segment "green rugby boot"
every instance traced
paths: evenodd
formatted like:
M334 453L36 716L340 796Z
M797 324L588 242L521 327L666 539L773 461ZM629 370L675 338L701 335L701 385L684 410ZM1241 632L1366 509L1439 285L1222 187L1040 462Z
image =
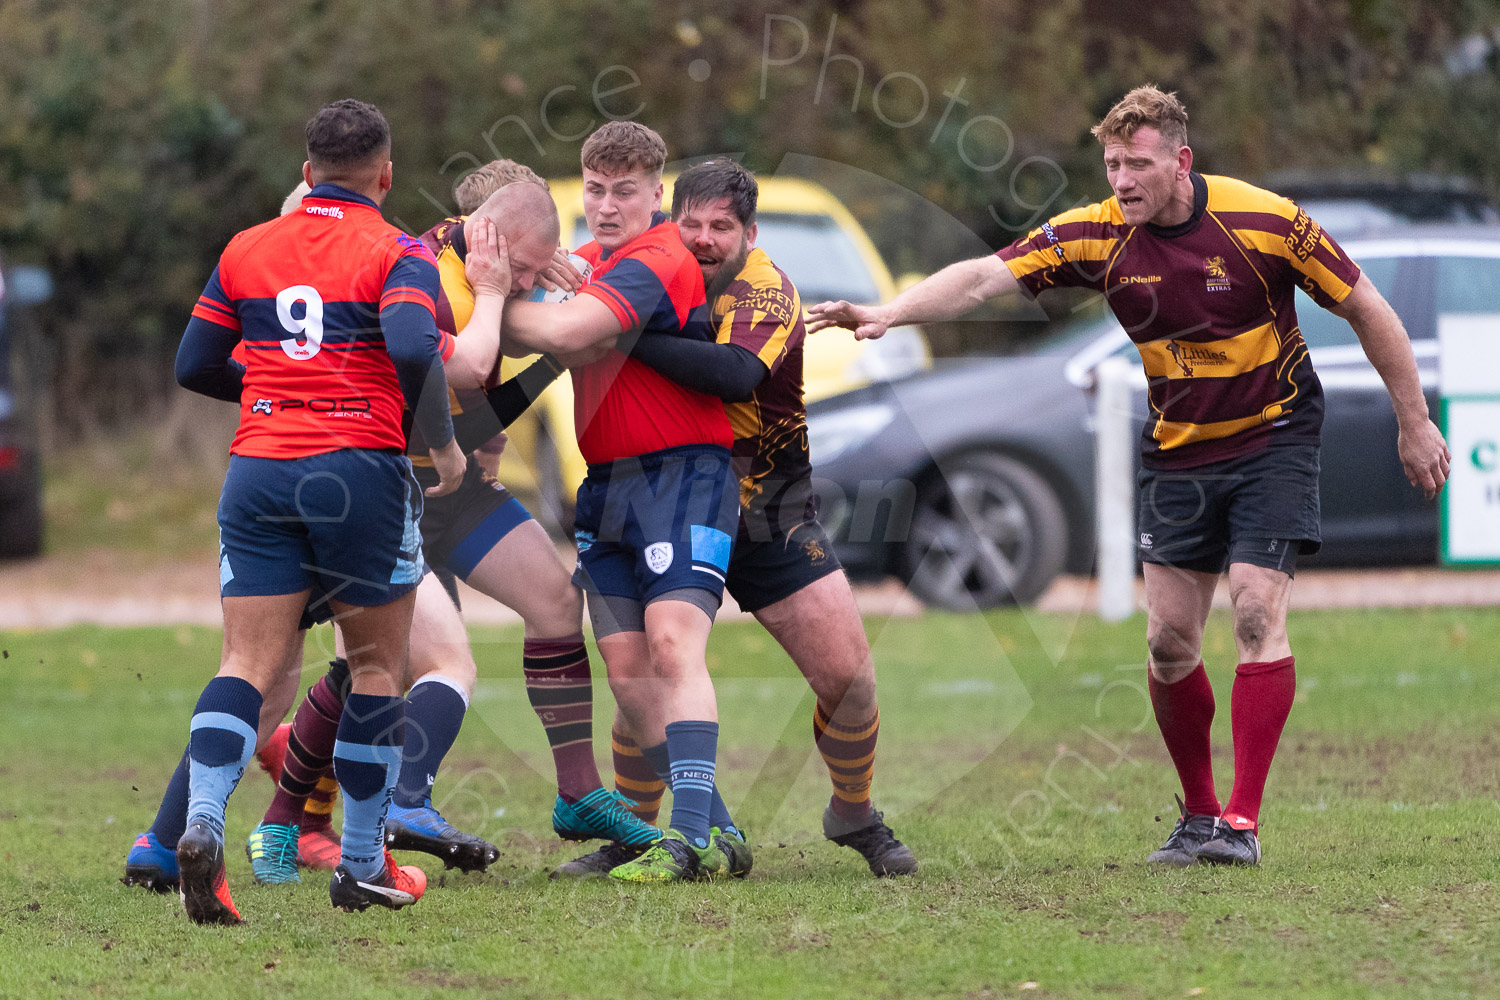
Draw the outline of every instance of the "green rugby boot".
M725 861L716 877L745 878L751 871L753 864L752 852L743 832L729 832L714 826L711 830L711 842L724 855Z
M682 834L675 830L668 830L638 858L612 869L609 874L611 878L633 883L663 883L711 878L728 865L727 856L711 839L709 846L701 849L690 844Z
M299 830L298 825L283 825L262 822L252 831L247 840L246 851L257 884L280 884L301 882L297 867Z

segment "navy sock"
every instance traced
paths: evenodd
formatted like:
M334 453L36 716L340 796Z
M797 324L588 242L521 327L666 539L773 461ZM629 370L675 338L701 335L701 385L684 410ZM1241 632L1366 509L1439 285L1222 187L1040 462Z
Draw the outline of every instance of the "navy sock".
M666 725L667 746L670 762L670 783L674 794L670 826L698 848L708 847L710 831L710 809L713 796L718 733L718 723L705 721L678 721Z
M224 834L225 810L227 802L255 751L262 698L254 686L240 677L216 677L203 689L191 720L189 747L189 799L186 814L188 823L204 821L222 842Z
M735 825L715 782L709 807L709 826L741 836L741 832ZM670 785L671 781L671 771L668 744L664 742L654 747L642 748L642 755L655 770L659 777Z
M167 786L154 821L149 831L161 846L173 851L186 827L189 797L189 778L190 774L189 751L185 748L181 758Z
M379 876L384 868L384 824L402 759L404 700L398 696L350 694L345 704L334 749L334 770L345 799L341 845L342 863L356 879L367 880Z
M467 708L467 698L453 682L441 676L429 675L416 682L407 694L405 710L405 745L402 765L394 797L395 804L408 808L421 807L430 799L435 776L457 737Z

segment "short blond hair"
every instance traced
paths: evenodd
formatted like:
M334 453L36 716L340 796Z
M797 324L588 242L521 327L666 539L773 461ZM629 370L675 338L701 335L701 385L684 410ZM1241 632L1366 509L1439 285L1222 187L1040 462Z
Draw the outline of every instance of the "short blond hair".
M1142 127L1156 128L1164 143L1173 148L1187 145L1187 111L1174 92L1166 94L1152 83L1134 89L1125 95L1091 131L1101 144L1116 141L1126 142Z
M281 207L279 215L285 216L298 209L302 200L310 191L309 185L304 181L298 184L285 198Z
M581 162L584 168L607 174L641 170L651 174L661 174L666 162L666 145L658 133L648 127L634 121L611 121L602 126L590 135L582 147Z
M523 182L536 184L550 191L549 183L528 167L506 157L489 162L466 175L455 184L453 195L460 215L470 215L496 191L512 183Z

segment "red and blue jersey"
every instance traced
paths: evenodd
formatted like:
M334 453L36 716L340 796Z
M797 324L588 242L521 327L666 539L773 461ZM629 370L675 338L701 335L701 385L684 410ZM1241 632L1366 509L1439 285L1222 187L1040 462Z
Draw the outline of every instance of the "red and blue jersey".
M616 350L599 361L572 371L575 399L575 424L581 453L590 466L683 445L710 444L730 448L734 437L721 400L680 385ZM682 242L675 225L657 212L651 228L624 246L610 253L592 241L576 252L594 267L588 283L578 293L596 297L612 311L626 332L647 330L707 341L713 340L701 270Z
M422 243L384 221L375 202L329 183L315 186L296 211L240 233L228 244L195 309L178 358L178 380L192 389L222 396L241 366L230 358L231 351L243 358L240 426L230 450L233 454L269 458L297 458L346 448L403 449L402 404L441 391L440 405L446 403L446 384L441 385L441 339L434 320L438 278L433 256ZM417 405L418 421L433 425L428 441L446 442L447 408Z

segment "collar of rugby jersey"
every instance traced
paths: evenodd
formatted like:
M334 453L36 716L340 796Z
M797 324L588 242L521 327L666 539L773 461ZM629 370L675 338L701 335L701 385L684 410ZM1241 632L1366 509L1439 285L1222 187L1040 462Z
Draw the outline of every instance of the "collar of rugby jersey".
M330 182L324 182L313 187L304 197L304 201L310 199L330 201L342 201L369 208L379 213L379 206L371 199L341 186Z
M1183 222L1172 226L1161 226L1150 223L1145 223L1145 229L1155 236L1169 239L1186 235L1196 230L1206 213L1208 198L1208 186L1203 176L1195 171L1191 171L1190 178L1193 189L1193 210L1191 216Z

